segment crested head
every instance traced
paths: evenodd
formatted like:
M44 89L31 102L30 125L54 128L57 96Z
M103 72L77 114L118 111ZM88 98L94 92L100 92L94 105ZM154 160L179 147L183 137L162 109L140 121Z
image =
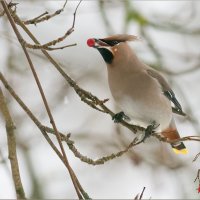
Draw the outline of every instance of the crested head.
M113 35L106 38L99 39L93 38L88 39L87 42L88 46L96 48L100 53L107 64L111 64L116 57L121 55L119 54L121 53L125 54L126 49L129 50L129 48L127 44L125 43L128 41L132 41L139 40L137 36L125 34L116 34L118 35Z

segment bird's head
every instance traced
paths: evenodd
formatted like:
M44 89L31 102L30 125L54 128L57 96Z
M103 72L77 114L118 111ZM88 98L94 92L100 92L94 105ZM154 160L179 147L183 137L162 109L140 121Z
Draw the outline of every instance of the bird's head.
M91 47L95 48L99 51L102 56L104 60L107 64L111 64L116 58L116 57L120 57L125 55L127 50L129 50L129 48L126 42L129 41L139 40L137 39L139 38L133 35L121 34L117 35L115 35L105 38L101 39L91 38L87 40L87 43L89 47Z

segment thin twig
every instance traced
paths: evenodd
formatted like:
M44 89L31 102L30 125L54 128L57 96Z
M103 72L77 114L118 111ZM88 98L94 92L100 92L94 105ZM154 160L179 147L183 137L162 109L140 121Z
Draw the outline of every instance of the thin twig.
M195 182L198 180L200 184L200 168L197 173L197 175L194 181Z
M83 0L80 0L78 4L75 9L73 16L74 16L71 28L68 29L66 33L62 36L54 40L41 45L42 44L37 43L35 44L31 44L27 42L21 37L21 41L19 42L24 43L22 44L28 48L37 49L52 51L52 50L63 49L67 47L71 47L76 45L76 43L59 47L55 48L51 47L52 46L56 45L56 44L61 42L73 32L74 30L75 23L76 19L76 14L79 6L82 1ZM16 23L19 24L19 18L17 17L15 12L11 12L11 14L13 17ZM25 25L20 19L20 25L21 27L21 22L25 27Z
M195 157L193 160L194 163L199 157L200 155L200 151Z
M34 50L38 49L42 49L46 50L51 51L62 49L75 46L78 44L75 43L71 44L58 47L48 47L54 45L57 43L57 42L54 44L54 41L49 42L43 45L36 45L27 43L22 37L21 43L22 42L24 46L31 49L36 49ZM60 42L63 40L58 41Z
M43 101L51 123L55 132L57 138L62 154L64 161L65 162L70 175L74 186L79 199L82 199L82 196L80 192L72 169L68 161L63 145L54 120L52 115L47 101L41 85L39 79L35 70L33 64L29 55L27 51L25 46L21 42L22 37L18 30L6 4L5 1L1 1L1 3L7 16L10 23L21 45L27 59L32 72L36 82L41 95Z
M40 22L37 22L40 20L45 21L41 19L44 19L42 18L43 16L48 14L47 10L46 12L43 13L36 17L35 17L32 19L24 21L22 22L26 25L33 24L35 25Z
M144 186L143 189L141 193L142 194L137 194L134 199L135 200L142 200L143 195L146 188Z
M155 134L152 134L152 136L156 137L158 140L163 142L170 143L170 144L173 143L187 141L199 141L200 143L200 136L188 136L184 137L174 140L170 140L167 138L157 133L153 133Z
M118 157L120 157L126 153L132 148L135 146L136 146L143 142L142 141L138 141L137 137L135 137L131 143L123 150L120 151L116 153L113 153L109 155L105 156L101 158L99 158L95 160L92 159L87 157L88 156L83 156L76 148L74 145L75 144L71 141L68 145L70 149L74 154L74 155L82 161L91 165L101 165L108 161L109 161Z
M24 21L22 22L26 25L33 24L35 25L41 22L46 21L58 15L62 12L63 12L65 7L67 3L67 0L66 0L62 8L63 9L60 9L56 11L52 14L48 14L48 13L47 11L40 15L32 19Z
M24 21L22 22L26 25L33 24L35 25L44 21L46 21L58 15L62 12L63 12L67 2L67 0L66 0L62 8L63 9L60 9L56 11L52 14L48 14L48 13L47 11L40 15L32 19Z
M5 121L6 125L7 138L8 146L9 157L11 166L12 175L14 183L17 199L26 199L25 194L21 180L19 168L17 155L16 148L16 141L14 131L15 127L13 121L6 103L6 101L0 86L0 111L1 111Z
M196 182L198 179L198 186L197 190L199 194L200 192L200 169L198 169L196 178L195 178L194 182Z
M74 12L73 15L74 16L72 25L71 29L74 29L76 19L76 15L78 8L83 0L80 0L78 4L77 3L77 7L76 7Z
M143 196L144 192L146 188L144 187L140 195L139 200L141 200Z

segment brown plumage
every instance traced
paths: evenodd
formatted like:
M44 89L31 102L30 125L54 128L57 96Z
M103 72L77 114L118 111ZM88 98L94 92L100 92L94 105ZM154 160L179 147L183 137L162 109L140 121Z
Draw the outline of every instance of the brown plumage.
M109 37L105 38L103 38L103 40L110 41L116 41L123 42L130 41L139 40L139 38L137 36L125 34L120 34L116 35L113 35Z
M173 117L172 112L171 102L175 105L174 109L179 113L182 114L182 108L180 104L177 100L174 93L165 79L159 72L140 61L134 52L127 43L127 41L139 40L136 36L123 34L125 35L114 35L107 38L99 39L88 39L88 45L95 48L99 51L107 65L108 79L110 89L113 97L116 103L125 114L131 119L133 123L141 126L146 127L155 121L159 125L156 131L158 132L162 132L164 136L171 140L180 138L179 134L176 128ZM187 151L182 141L171 144L176 153L186 153Z

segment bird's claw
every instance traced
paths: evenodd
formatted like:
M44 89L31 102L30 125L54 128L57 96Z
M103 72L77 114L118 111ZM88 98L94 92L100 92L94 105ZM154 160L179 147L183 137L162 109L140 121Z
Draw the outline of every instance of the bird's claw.
M152 133L156 132L154 130L160 125L155 123L157 122L154 121L148 126L147 127L145 130L144 136L141 141L141 142L145 142L146 139L152 135Z
M117 113L112 117L112 121L113 119L115 123L118 123L122 121L123 120L130 120L130 119L126 114L125 116L124 112L121 112Z

